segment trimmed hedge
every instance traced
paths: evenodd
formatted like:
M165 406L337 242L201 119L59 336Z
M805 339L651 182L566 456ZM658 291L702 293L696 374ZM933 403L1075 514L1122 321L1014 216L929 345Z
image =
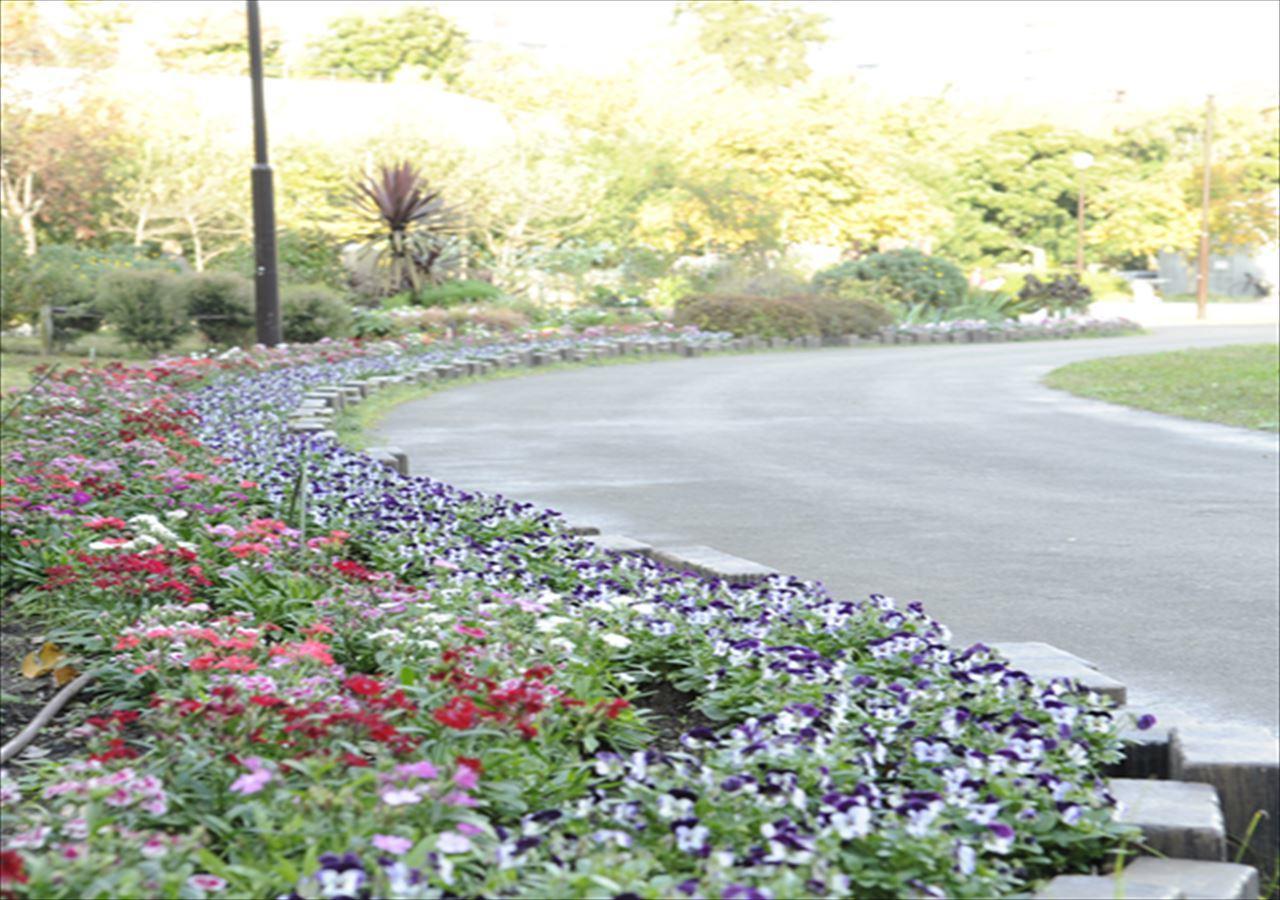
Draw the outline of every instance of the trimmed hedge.
M836 337L848 334L871 335L893 322L892 314L876 304L863 300L817 295L797 295L781 297L768 297L752 295L714 295L685 299L676 304L675 325L691 325L708 332L728 332L738 337L747 336L792 338L811 335Z

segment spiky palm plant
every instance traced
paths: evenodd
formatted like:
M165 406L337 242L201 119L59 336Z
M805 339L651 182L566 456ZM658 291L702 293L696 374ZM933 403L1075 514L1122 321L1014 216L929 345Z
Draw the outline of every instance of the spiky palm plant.
M366 175L356 184L355 199L362 212L379 226L360 252L361 266L368 282L382 295L418 289L425 284L439 283L447 278L458 258L455 237L458 219L456 211L445 203L439 190L433 190L425 177L408 161L393 165L383 164L376 175Z

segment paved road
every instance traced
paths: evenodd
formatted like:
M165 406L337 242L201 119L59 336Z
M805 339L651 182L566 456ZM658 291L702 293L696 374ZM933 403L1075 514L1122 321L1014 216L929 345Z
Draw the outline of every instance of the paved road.
M1179 420L1070 397L1037 384L1043 373L1076 359L1195 346L1276 340L1275 326L1175 328L1139 337L1087 341L842 349L697 359L557 372L454 389L403 406L380 428L380 438L409 452L412 469L463 486L535 501L582 521L656 543L700 543L823 582L842 597L878 593L919 600L961 640L1044 640L1082 656L1130 686L1131 700L1172 718L1231 719L1277 729L1280 704L1278 441L1272 435Z

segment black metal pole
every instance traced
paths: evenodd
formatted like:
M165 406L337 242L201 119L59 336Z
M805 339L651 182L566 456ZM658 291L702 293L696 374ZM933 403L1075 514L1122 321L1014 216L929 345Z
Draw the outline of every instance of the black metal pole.
M257 343L274 347L282 341L278 278L272 168L268 163L258 0L247 0L248 36L253 107L255 161L252 171L252 191L255 256L255 310Z

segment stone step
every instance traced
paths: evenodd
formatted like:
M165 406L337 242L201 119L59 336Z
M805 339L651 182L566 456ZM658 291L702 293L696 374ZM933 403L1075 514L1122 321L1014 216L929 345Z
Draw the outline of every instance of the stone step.
M622 535L610 534L598 534L587 537L588 541L595 546L597 550L606 552L649 555L653 549L651 545Z
M1127 872L1122 875L1067 875L1054 877L1040 890L1033 895L1033 900L1108 900L1112 898L1123 898L1127 900L1187 900L1188 895L1174 886L1142 883Z
M1146 730L1131 728L1122 730L1120 736L1125 742L1124 759L1119 763L1106 767L1105 774L1110 777L1119 778L1146 779L1151 778L1170 779L1170 750L1171 730L1158 725ZM1125 715L1125 710L1118 710L1117 715Z
M366 456L390 468L403 476L409 476L409 466L407 454L398 447L386 446L384 447L369 447L363 451Z
M694 572L705 577L740 583L755 583L778 574L776 570L758 563L721 552L709 547L697 545L657 548L649 555L655 560L675 569Z
M1023 671L1034 679L1046 681L1056 678L1066 678L1080 683L1085 689L1109 697L1119 705L1124 705L1128 692L1123 684L1099 672L1087 661L1075 655L1043 642L988 642L989 646L1003 654L1015 668Z
M1276 875L1277 861L1280 856L1280 748L1280 741L1255 728L1228 725L1214 726L1196 724L1173 728L1170 750L1170 777L1183 781L1203 783L1216 788L1222 806L1227 833L1235 846L1245 846L1242 860L1257 867L1267 882Z
M294 419L287 422L287 430L294 433L303 434L313 434L329 430L329 423L316 419Z
M1190 900L1254 900L1260 893L1258 872L1252 867L1233 863L1180 859L1160 859L1152 857L1143 857L1127 863L1123 875L1135 882L1176 887Z
M1226 832L1217 792L1211 785L1177 781L1111 779L1109 789L1120 805L1117 821L1140 828L1144 844L1153 852L1170 857L1221 862L1226 860Z

